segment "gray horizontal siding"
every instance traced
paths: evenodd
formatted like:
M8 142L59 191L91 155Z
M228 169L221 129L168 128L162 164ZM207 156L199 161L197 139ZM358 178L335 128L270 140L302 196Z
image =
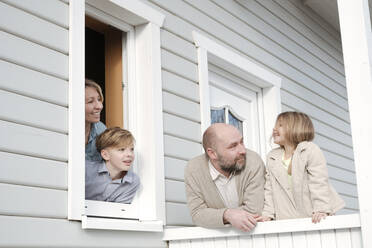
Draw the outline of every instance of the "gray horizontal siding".
M68 144L68 5L58 0L44 1L35 0L29 1L0 1L0 4L0 74L0 138L0 158L2 162L2 172L0 176L0 196L2 200L0 208L0 218L2 223L0 247L32 246L32 242L21 244L28 236L39 240L45 238L45 230L39 229L37 220L39 217L48 222L67 218L67 195L68 183L67 174ZM22 217L16 216L24 216L28 221L29 228L27 233L22 231L23 226ZM4 235L7 231L11 235ZM53 246L52 242L46 246ZM37 235L43 233L43 237ZM19 234L12 233L13 230Z
M283 110L294 110L306 112L312 119L316 130L316 141L323 151L328 163L330 179L345 200L347 207L342 213L354 212L358 207L349 116L340 38L338 32L333 29L308 8L295 0L277 0L271 1L257 0L241 1L207 0L202 2L194 0L148 0L147 3L164 14L166 18L161 34L163 81L163 96L165 155L165 164L167 220L168 225L191 225L191 220L184 201L184 190L182 186L184 168L189 157L197 153L200 140L200 114L193 116L198 109L199 99L196 49L193 43L192 31L197 31L251 60L272 71L282 78L282 87L281 94Z
M159 232L128 232L108 230L83 230L80 222L74 221L70 221L63 219L39 218L7 216L0 216L0 237L0 247L98 247L104 248L115 247L125 247L129 248L136 247L149 247L154 248L167 246L162 240L163 233ZM3 237L13 237L12 239Z
M69 45L68 38L68 29L59 26L55 24L35 16L17 8L11 6L4 3L0 3L0 11L2 14L0 17L0 28L5 31L24 38L26 39L67 54Z

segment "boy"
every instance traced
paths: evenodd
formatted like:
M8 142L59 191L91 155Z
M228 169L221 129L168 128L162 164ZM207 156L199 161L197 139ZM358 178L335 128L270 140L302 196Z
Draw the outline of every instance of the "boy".
M104 161L90 161L86 160L85 197L88 200L106 201L110 202L127 203L131 203L132 200L140 184L139 178L136 174L129 170L134 160L134 138L130 132L124 129L115 127L107 129L97 137L96 144L97 150L101 155Z

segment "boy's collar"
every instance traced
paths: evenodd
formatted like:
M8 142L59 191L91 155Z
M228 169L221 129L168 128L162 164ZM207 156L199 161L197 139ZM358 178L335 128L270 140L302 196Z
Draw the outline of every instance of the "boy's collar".
M133 177L133 172L129 171L127 171L126 175L124 177L114 180L113 181L113 182L120 183L126 183L124 182L132 183L133 181L134 175ZM101 161L103 162L99 164L98 173L108 173L109 175L109 172L105 163L105 161Z

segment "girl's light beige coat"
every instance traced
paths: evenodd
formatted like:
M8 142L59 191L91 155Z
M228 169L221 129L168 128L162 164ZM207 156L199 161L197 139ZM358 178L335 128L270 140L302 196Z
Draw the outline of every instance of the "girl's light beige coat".
M323 212L333 214L344 206L344 202L333 188L328 181L328 175L326 161L322 152L318 146L311 142L301 142L297 147L293 155L292 162L292 188L289 183L287 173L282 164L282 158L283 148L274 149L267 155L267 164L265 190L265 199L263 215L268 216L274 219L302 218L312 216L312 212Z

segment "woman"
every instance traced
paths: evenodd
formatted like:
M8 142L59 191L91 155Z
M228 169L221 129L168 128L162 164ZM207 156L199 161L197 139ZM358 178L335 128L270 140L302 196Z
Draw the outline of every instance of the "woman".
M103 132L107 128L100 120L100 114L103 108L103 96L101 88L98 84L91 80L87 79L85 81L85 146L86 144L85 153L85 159L87 160L98 161L102 160L101 155L97 152L96 145L95 141L97 136Z

